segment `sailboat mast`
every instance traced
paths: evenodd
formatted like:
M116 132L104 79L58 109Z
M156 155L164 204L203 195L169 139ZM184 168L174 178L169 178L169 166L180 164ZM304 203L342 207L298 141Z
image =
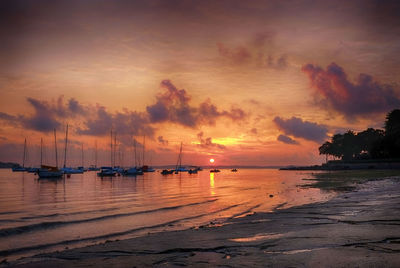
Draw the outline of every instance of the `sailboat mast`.
M66 168L66 165L67 151L68 135L68 123L66 126L65 142L64 158L64 163L63 167Z
M95 168L97 168L97 140L95 140Z
M121 149L121 143L119 146L119 164L122 168L124 166L123 159L124 161L123 157L124 159L123 151Z
M145 163L145 136L144 134L143 141L143 150L142 161L143 163L142 164L144 167Z
M41 167L43 163L42 159L43 161L43 139L41 138L40 153L40 165Z
M110 164L112 168L113 164L113 151L112 136L112 131L111 129L111 134L110 138L111 136L110 149L111 147L110 152L110 162L111 160Z
M182 165L182 141L181 144L180 149L179 160L179 164L181 168Z
M137 159L136 144L136 139L134 139L134 155L135 167L139 166L137 164Z
M117 151L116 144L116 137L117 135L115 131L114 136L114 166L116 166L116 161L117 163L116 158L116 149Z
M181 159L182 147L182 143L181 141L179 156L178 154L178 158L176 166L176 170L178 170L178 167L181 167Z
M83 168L84 166L84 157L83 146L83 142L81 145L81 164Z
M55 153L56 167L58 167L58 159L57 146L56 131L55 127L54 129L54 134L55 148Z
M26 154L26 139L25 137L24 143L24 147L23 158L22 166L23 168L25 164Z

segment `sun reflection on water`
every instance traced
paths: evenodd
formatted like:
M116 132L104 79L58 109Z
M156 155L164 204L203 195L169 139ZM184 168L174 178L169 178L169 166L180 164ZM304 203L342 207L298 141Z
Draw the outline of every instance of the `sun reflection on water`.
M210 183L211 195L215 195L214 187L215 187L214 177L214 173L212 172L210 172Z

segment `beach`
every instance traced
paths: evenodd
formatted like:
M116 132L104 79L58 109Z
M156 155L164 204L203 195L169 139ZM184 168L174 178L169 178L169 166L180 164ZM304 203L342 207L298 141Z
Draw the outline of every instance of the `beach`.
M206 267L400 267L400 261L400 205L400 183L397 177L387 179L369 181L359 185L351 191L347 191L326 202L313 203L289 208L277 208L271 213L257 213L220 222L214 222L186 230L151 233L141 237L117 241L110 241L91 246L49 253L41 254L9 263L3 260L2 266L7 267L177 267L183 266Z

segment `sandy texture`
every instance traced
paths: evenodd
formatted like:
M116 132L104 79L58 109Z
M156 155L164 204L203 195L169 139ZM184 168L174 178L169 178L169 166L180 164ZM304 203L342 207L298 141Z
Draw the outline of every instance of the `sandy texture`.
M22 267L169 267L185 266L206 267L400 267L400 182L393 180L367 182L357 191L343 194L327 202L280 210L270 213L258 213L242 218L232 219L222 225L212 223L207 226L190 230L150 234L144 237L114 242L49 254L44 254L10 263L3 263L3 266Z

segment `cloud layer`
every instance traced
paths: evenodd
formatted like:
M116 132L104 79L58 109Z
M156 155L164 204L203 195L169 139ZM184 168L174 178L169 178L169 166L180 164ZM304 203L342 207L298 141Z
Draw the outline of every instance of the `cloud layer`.
M284 134L312 141L319 142L324 141L327 137L327 132L328 130L326 126L315 123L314 122L304 121L301 118L293 117L289 119L284 119L278 116L273 119L273 121L280 130L284 132ZM281 137L280 141L287 142L285 143L291 142L287 138Z
M156 102L153 104L146 107L146 110L149 116L150 122L155 123L170 122L193 128L202 124L211 125L215 125L216 119L223 117L229 118L234 121L238 121L242 120L246 117L246 113L241 109L237 108L233 108L229 111L224 110L220 112L217 107L208 99L203 102L197 107L191 104L191 98L188 94L185 89L177 89L170 80L163 80L160 85L161 91L156 97Z
M62 95L57 99L50 102L33 98L27 98L27 101L33 109L33 113L26 115L12 115L4 112L0 112L0 120L10 125L40 132L48 132L61 127L68 120L76 122L76 133L82 135L100 136L109 135L111 128L120 135L145 135L153 137L155 132L155 128L154 124L167 122L193 128L203 125L215 125L217 120L224 117L236 122L245 119L247 115L241 108L232 108L229 110L221 110L208 99L197 106L191 105L191 98L185 89L177 89L170 80L162 80L159 93L154 104L148 106L144 112L133 111L124 108L120 111L111 112L101 105L84 105L74 98L65 101ZM158 140L163 144L165 141Z
M286 54L274 55L273 52L273 46L275 34L272 32L259 32L254 34L246 44L235 46L229 46L221 42L216 43L217 49L220 57L230 64L236 65L251 64L259 68L267 68L279 70L285 70L288 66L288 59Z
M295 140L293 139L288 136L280 134L277 138L277 140L287 144L291 144L295 145L300 144Z
M212 142L212 138L210 137L204 138L204 134L203 132L199 132L197 135L198 139L200 143L197 145L200 146L202 148L207 148L205 149L214 148L220 149L222 150L226 148L224 145L215 143Z
M373 77L367 74L359 74L355 83L349 81L347 75L341 67L335 63L331 63L325 70L320 67L309 64L303 66L302 71L306 73L311 81L311 85L315 90L315 96L318 104L325 108L327 107L341 114L348 119L353 119L357 117L366 117L371 114L380 113L386 113L392 109L400 107L400 103L399 90L388 84L382 84L374 80Z

